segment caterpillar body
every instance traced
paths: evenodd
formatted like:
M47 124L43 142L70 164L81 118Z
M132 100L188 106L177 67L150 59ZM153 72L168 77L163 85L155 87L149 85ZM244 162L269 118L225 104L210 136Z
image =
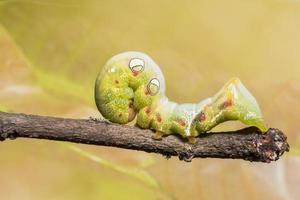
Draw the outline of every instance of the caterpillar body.
M216 95L194 104L189 103L185 104L178 104L168 100L165 94L165 82L164 77L158 65L146 54L139 52L125 52L114 56L107 62L102 70L97 77L95 85L95 101L98 109L103 116L110 121L115 123L124 124L131 122L136 118L136 125L145 129L152 129L157 132L152 138L159 139L164 135L173 134L171 133L179 134L193 143L196 136L202 133L206 133L214 127L223 122L231 120L238 120L247 125L255 126L265 133L266 127L258 104L253 96L246 88L238 78L233 78L226 83Z

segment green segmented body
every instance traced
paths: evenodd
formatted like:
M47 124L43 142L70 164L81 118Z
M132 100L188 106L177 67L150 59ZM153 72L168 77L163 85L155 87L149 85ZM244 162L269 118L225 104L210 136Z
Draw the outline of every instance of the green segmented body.
M99 110L104 117L112 122L123 124L129 123L136 118L136 123L139 127L147 129L154 129L162 135L174 133L180 134L183 137L193 138L202 133L207 132L220 123L231 120L238 120L247 125L255 126L264 132L266 129L259 106L255 99L238 78L234 78L227 82L224 86L215 96L206 99L195 104L178 104L169 100L165 95L165 83L163 75L159 67L150 57L143 53L137 52L125 52L112 57L106 64L98 76L95 85L95 98L96 104Z

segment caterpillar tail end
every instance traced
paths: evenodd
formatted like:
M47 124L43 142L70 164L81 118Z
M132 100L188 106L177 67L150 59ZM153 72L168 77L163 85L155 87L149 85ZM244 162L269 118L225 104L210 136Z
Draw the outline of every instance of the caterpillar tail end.
M225 120L238 120L247 125L256 127L263 133L267 131L267 128L263 119L261 111L259 106L255 98L250 92L242 83L239 78L231 78L225 85L216 96L215 100L220 99L224 99L224 101L220 103L220 107L225 110L224 113Z
M247 125L256 127L263 133L267 132L267 128L264 121L258 104L256 100L250 92L246 88L238 78L231 78L223 87L200 112L193 121L192 128L198 135L209 131L216 126L221 123L232 120L237 120Z

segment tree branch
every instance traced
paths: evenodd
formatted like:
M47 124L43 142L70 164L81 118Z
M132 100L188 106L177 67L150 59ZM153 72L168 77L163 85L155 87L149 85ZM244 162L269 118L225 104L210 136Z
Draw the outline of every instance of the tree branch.
M21 114L17 114L0 112L0 140L4 141L6 138L14 139L19 137L30 138L44 139L105 146L109 146L155 153L159 153L167 157L174 156L178 156L180 160L190 161L196 157L205 158L209 157L214 158L223 158L242 159L251 161L268 162L277 160L285 151L289 151L289 145L287 142L287 138L280 130L271 128L263 135L257 128L253 127L231 132L210 133L202 135L196 139L196 144L192 145L183 140L175 135L166 136L161 140L152 140L153 131L149 130L143 130L139 128L125 125L114 124L106 121L91 119L70 119Z

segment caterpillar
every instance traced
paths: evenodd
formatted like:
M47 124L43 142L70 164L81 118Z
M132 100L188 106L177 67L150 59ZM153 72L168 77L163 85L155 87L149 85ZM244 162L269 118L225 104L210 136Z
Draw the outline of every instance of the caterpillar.
M95 101L98 109L103 117L114 123L126 124L132 121L136 118L136 124L139 128L156 130L153 139L160 139L162 136L170 134L178 134L187 139L190 143L194 143L195 139L198 135L209 131L220 123L231 120L238 120L246 125L255 126L263 132L267 130L258 104L256 100L238 78L232 78L212 97L207 98L195 104L190 103L180 104L170 101L165 94L166 87L164 77L160 68L149 55L139 52L125 52L114 56L109 59L97 77L95 84Z

